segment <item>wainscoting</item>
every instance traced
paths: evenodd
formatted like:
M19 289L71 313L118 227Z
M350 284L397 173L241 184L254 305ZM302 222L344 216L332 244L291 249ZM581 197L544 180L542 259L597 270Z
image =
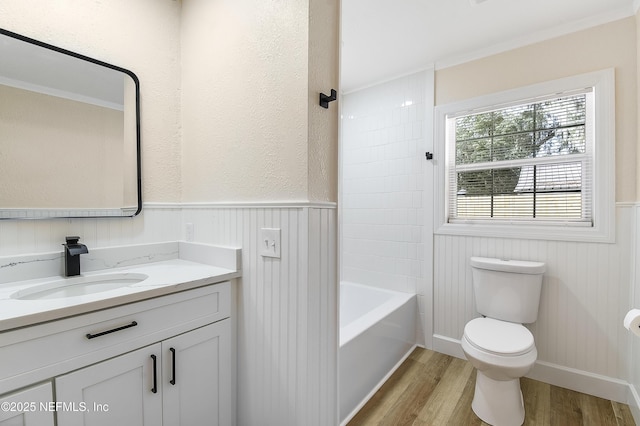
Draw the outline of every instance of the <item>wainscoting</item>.
M336 394L337 308L335 249L336 210L333 206L301 204L220 206L206 205L146 205L141 216L127 219L67 219L23 221L0 221L0 255L59 251L65 235L79 235L88 248L187 239L186 224L191 224L193 241L243 247L243 277L238 287L239 307L237 326L238 350L238 424L320 425L335 424L337 417ZM615 244L561 242L436 235L434 243L434 271L433 350L460 357L459 341L465 323L475 316L468 258L472 256L508 257L545 261L548 266L542 296L540 318L531 328L539 351L539 362L530 377L561 386L630 404L634 414L638 411L639 368L629 361L636 358L640 345L621 325L625 313L632 307L640 307L640 274L635 266L640 250L635 236L640 220L636 205L618 204L617 209L617 235ZM282 259L274 259L258 256L258 230L263 227L280 228L282 233ZM430 322L431 314L422 318Z
M88 246L89 250L93 247L106 247L177 240L181 238L181 209L175 205L169 208L157 209L145 207L141 215L131 218L92 218L70 219L17 220L0 220L0 256L31 253L62 251L61 245L66 235L77 235L81 237L81 242Z
M627 333L628 346L629 368L628 378L630 389L629 404L637 423L640 424L640 364L637 362L640 358L640 338ZM636 203L633 207L633 225L629 230L633 239L633 245L630 251L631 263L631 275L632 279L630 299L632 308L640 308L640 239L639 235L640 229L640 204Z
M434 350L462 357L459 341L466 323L477 315L474 305L469 257L477 256L545 261L547 267L544 280L538 321L530 326L538 349L538 363L529 376L552 384L623 402L628 400L629 334L622 326L623 317L631 306L630 291L634 237L633 209L631 205L619 204L616 210L616 240L614 244L489 238L436 235L434 243Z
M236 313L237 341L237 424L242 425L323 426L337 424L337 325L336 210L334 204L291 203L278 205L257 203L238 206L163 204L145 204L142 215L133 218L105 219L68 219L17 221L0 221L0 255L61 251L65 235L79 235L89 248L189 239L199 242L242 247L242 277L237 286L238 309ZM281 259L265 258L259 255L259 230L264 227L281 229ZM187 236L187 223L192 230Z
M243 276L238 289L239 307L237 327L238 345L238 425L300 425L321 426L337 424L337 319L336 208L314 207L278 207L240 206L230 207L184 206L183 223L193 227L194 239L199 242L242 247ZM261 257L258 250L262 242L259 237L260 228L281 228L281 259Z

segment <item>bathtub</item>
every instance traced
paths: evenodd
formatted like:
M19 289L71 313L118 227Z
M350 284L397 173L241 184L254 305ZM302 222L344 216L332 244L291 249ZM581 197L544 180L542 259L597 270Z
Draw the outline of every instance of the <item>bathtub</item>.
M342 282L340 286L340 328L339 351L339 377L340 425L346 424L369 399L415 347L416 335L416 295L381 289L354 283Z

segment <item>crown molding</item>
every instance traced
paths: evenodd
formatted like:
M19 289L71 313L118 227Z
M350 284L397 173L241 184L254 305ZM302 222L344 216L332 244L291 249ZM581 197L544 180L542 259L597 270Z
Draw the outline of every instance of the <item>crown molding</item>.
M640 6L640 0L634 0L633 6L615 9L607 13L601 14L584 19L571 22L567 22L562 25L529 34L522 37L518 37L507 41L489 46L459 55L453 56L436 61L435 66L436 70L447 68L487 57L537 43L573 33L633 16Z

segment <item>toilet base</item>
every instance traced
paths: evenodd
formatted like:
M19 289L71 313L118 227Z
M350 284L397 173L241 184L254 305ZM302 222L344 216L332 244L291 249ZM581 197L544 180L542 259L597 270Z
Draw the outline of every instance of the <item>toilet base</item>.
M473 411L480 419L489 424L495 426L522 426L525 417L524 406L520 385L520 380L516 379L504 381L493 380L478 370L476 380L475 391L472 406Z

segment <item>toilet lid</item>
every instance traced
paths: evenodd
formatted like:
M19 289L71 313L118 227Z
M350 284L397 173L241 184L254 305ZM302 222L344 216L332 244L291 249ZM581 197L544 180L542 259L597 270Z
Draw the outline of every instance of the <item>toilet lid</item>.
M530 351L534 346L534 338L530 331L525 327L519 324L502 321L489 318L476 318L467 323L464 329L464 335L470 344L480 350L503 356L514 356L521 355Z

